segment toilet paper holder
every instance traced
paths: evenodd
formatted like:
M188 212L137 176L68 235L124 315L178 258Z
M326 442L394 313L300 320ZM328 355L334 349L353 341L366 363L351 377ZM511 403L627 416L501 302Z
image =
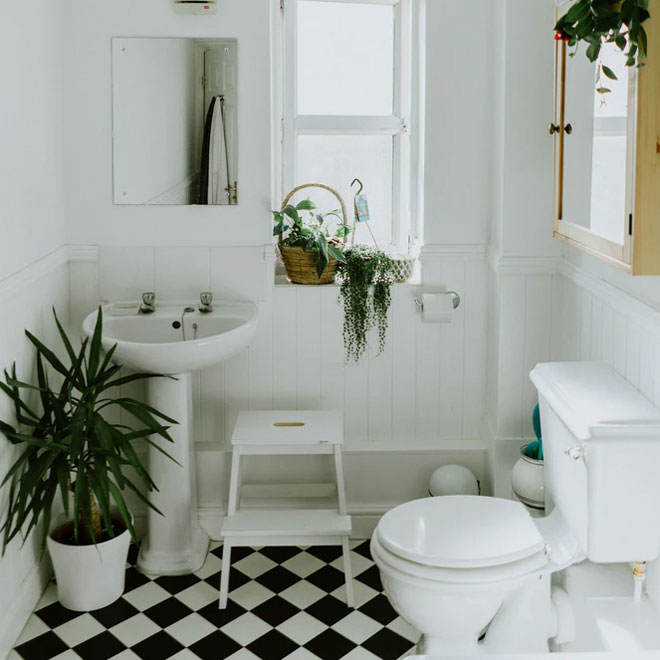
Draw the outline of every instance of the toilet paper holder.
M458 293L454 291L443 292L452 298L453 309L456 310L460 305L461 299ZM423 312L424 306L422 302L419 298L415 297L414 300L419 309L419 310Z

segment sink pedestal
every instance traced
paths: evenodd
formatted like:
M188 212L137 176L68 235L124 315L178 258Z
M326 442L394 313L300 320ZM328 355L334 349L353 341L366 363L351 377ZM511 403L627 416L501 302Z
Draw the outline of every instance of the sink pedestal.
M194 572L203 566L209 547L209 538L199 524L197 513L195 466L191 434L192 406L192 394L190 373L175 375L176 380L169 378L155 378L147 381L147 403L180 422L169 429L173 444L155 434L151 439L177 461L179 465L153 447L149 447L148 470L158 489L149 493L149 499L163 514L147 509L147 533L141 545L137 566L144 573L154 575L179 575Z

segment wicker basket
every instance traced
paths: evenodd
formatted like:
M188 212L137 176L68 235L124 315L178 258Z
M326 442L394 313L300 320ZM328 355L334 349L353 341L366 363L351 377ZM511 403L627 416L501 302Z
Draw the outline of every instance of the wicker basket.
M412 277L416 258L406 255L394 255L391 255L391 259L393 267L392 273L394 281L398 283L404 283Z
M278 247L284 263L289 280L293 283L307 285L317 285L330 284L334 281L338 263L331 255L327 265L319 278L317 271L317 251L305 250L301 247L282 246L282 238L280 234ZM284 209L293 196L302 189L313 187L321 188L330 192L336 196L340 204L344 225L347 221L346 207L344 201L338 192L331 187L318 183L310 183L296 187L287 195L282 204L282 209Z

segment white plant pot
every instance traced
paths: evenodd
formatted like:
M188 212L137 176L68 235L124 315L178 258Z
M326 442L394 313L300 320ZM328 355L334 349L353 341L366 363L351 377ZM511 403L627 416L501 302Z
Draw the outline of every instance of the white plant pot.
M524 445L521 449L521 456L513 467L512 476L511 480L513 491L520 501L529 507L541 510L545 508L545 492L544 469L543 461L526 456L524 452L527 445Z
M131 539L129 531L125 531L113 538L95 545L77 546L60 543L49 536L47 542L55 573L57 584L58 599L65 608L75 611L89 611L102 608L116 601L124 592L127 557ZM53 528L57 529L67 521L62 516Z

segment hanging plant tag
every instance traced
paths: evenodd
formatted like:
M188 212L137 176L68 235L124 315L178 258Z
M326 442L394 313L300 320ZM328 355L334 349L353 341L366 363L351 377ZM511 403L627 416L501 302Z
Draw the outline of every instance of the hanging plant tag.
M354 196L355 217L358 222L366 222L370 221L370 216L367 198L366 195L359 194Z

